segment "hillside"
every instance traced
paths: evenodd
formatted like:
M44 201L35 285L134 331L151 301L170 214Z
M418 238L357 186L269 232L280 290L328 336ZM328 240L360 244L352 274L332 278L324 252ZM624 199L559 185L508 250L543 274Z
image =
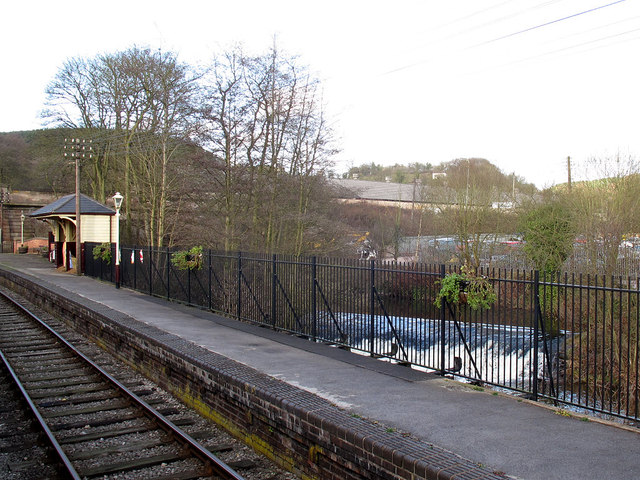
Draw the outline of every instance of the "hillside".
M441 184L443 176L447 176L455 182L467 183L470 174L474 184L500 186L505 190L517 190L523 193L531 194L536 191L535 184L527 183L524 178L503 172L489 161L481 158L460 158L434 166L428 163L422 163L416 162L405 165L397 164L390 166L384 166L373 163L364 164L351 167L344 177L350 179L387 182L406 184L420 183L424 185L431 184Z
M81 161L81 191L102 203L118 190L125 196L122 233L124 241L142 245L201 245L217 249L228 249L258 252L265 248L267 238L274 244L268 250L285 253L312 251L316 253L339 253L344 247L342 231L350 231L335 219L335 198L325 176L312 172L307 176L291 175L281 168L258 170L244 161L230 167L211 153L192 143L171 139L164 146L160 139L147 132L138 133L128 149L123 145L123 136L107 131L53 129L21 132L0 133L0 162L1 182L12 191L23 190L52 192L58 195L73 192L75 188L74 162L64 157L65 137L92 139L92 157ZM151 240L152 231L161 229L162 233ZM163 146L169 154L163 157Z
M0 133L0 185L6 185L12 190L26 190L44 192L52 192L56 191L67 192L72 190L74 184L73 167L69 164L66 169L63 157L64 138L69 135L69 130L63 129L38 130Z

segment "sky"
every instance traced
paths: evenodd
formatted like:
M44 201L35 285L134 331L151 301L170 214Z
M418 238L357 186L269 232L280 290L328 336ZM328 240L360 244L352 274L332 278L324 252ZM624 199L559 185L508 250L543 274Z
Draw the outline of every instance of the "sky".
M640 156L640 0L397 0L393 2L350 0L311 2L300 0L205 0L51 1L27 0L3 3L0 21L2 72L0 76L0 132L44 128L39 115L45 101L45 88L67 59L121 51L135 45L175 52L185 62L202 66L235 44L242 44L247 52L266 53L275 40L280 50L307 66L323 82L325 107L337 140L336 172L366 163L389 165L416 162L438 164L459 158L484 157L507 174L514 173L541 188L567 181L567 157L571 157L573 179L579 179L593 159Z

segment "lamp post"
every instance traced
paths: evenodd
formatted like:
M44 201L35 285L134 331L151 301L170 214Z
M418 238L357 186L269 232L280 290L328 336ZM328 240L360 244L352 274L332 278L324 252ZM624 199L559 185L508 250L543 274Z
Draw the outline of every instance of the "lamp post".
M21 215L21 246L25 245L24 244L24 226L25 216L22 210Z
M3 227L4 221L3 216L3 207L5 203L9 201L8 187L4 186L0 186L0 253L3 253L4 249L3 234Z
M117 191L113 197L116 214L116 239L115 246L116 244L115 253L115 268L116 282L115 284L116 288L120 288L120 261L121 257L120 252L120 234L119 230L120 216L120 210L123 200L123 196Z

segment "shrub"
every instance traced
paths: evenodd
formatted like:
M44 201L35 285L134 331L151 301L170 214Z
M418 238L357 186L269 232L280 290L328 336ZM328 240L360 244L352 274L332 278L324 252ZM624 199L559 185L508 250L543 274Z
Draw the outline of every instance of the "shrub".
M172 254L171 262L178 270L199 270L202 265L202 256L203 246L195 246L188 250L179 251Z
M497 295L490 282L486 277L475 274L472 269L463 266L460 273L455 272L447 274L444 278L439 281L441 287L434 302L437 307L440 308L443 300L448 303L454 305L468 304L473 310L488 309L497 301Z
M108 265L110 265L112 257L111 252L111 244L107 242L101 244L94 247L92 251L94 259L104 261Z

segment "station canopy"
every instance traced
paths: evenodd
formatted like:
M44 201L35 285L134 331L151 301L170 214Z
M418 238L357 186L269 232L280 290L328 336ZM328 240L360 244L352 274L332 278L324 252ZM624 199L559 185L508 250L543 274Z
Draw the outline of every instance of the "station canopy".
M76 194L70 194L59 199L32 212L30 216L35 218L42 219L61 217L75 217L76 213ZM116 211L83 194L80 194L80 213L83 215L115 215Z

